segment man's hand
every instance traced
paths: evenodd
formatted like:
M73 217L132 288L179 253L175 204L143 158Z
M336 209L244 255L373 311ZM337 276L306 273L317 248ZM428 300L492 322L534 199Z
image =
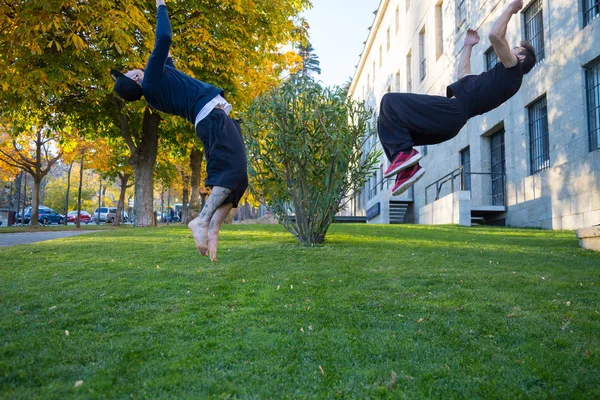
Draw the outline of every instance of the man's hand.
M164 0L156 0L156 4L157 8L162 5L166 5Z
M523 8L524 4L523 5L523 0L514 0L509 6L509 11L510 9L513 14L516 14Z
M474 46L479 43L480 39L480 37L477 31L472 29L467 29L467 34L464 40L464 45L467 46Z

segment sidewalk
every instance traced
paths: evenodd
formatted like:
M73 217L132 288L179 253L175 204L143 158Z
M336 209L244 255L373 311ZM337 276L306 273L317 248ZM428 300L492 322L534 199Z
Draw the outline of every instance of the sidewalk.
M0 247L34 243L39 242L85 234L99 232L99 231L88 230L86 231L67 231L45 232L34 232L12 233L0 234Z

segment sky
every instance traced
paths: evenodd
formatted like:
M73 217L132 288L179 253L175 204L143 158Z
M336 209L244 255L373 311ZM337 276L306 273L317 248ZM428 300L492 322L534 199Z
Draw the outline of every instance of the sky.
M381 0L312 0L313 7L304 14L310 26L310 40L320 61L321 75L315 77L327 86L342 85L354 76L355 68L359 61L359 55L364 49L363 42L367 40L369 32L368 28L372 25L375 16L373 12L378 8Z

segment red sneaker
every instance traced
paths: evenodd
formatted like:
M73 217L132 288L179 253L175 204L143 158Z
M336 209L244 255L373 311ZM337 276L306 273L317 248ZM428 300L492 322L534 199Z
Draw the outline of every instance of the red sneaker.
M422 156L417 150L413 149L411 151L401 152L395 158L390 166L384 174L384 178L387 178L393 176L406 169L416 164L421 160Z
M392 195L398 195L404 192L408 189L424 175L425 171L421 166L417 164L404 170L396 177L395 185L392 189Z

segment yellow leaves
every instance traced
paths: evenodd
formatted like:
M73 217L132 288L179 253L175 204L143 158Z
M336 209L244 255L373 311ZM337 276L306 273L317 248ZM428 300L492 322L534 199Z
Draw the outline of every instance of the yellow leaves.
M74 33L73 33L68 36L67 40L67 44L72 43L74 47L78 50L83 50L81 49L87 48L87 45L81 37Z
M59 42L55 40L51 40L48 44L47 48L52 48L53 44L55 46L56 50L61 51L62 51L62 47Z

